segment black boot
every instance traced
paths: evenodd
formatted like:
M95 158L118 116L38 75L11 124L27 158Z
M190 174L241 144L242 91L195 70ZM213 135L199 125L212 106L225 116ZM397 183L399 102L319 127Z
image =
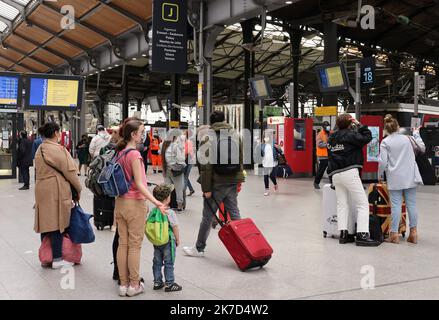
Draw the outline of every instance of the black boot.
M342 244L351 243L355 242L355 238L354 235L349 234L347 230L341 230L340 233L339 243Z
M368 233L363 233L359 232L361 233L357 233L356 238L356 245L358 246L371 247L375 247L380 245L382 243L378 241L376 241L370 238L370 234Z

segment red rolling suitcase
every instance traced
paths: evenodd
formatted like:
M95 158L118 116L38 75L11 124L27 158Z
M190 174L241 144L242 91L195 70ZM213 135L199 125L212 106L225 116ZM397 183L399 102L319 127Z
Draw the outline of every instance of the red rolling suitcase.
M251 219L249 218L224 222L216 216L212 209L213 214L221 226L219 233L218 232L219 237L234 260L240 270L243 271L256 267L262 268L270 260L274 250L272 248L263 235ZM224 212L220 209L221 214L224 216Z

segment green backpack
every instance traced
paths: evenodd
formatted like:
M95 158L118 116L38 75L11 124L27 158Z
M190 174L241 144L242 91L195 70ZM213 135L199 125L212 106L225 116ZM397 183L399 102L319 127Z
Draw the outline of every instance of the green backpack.
M147 220L145 227L145 234L148 239L153 245L158 246L164 245L168 243L170 239L170 231L169 222L167 216L163 215L158 208L154 208L150 214Z

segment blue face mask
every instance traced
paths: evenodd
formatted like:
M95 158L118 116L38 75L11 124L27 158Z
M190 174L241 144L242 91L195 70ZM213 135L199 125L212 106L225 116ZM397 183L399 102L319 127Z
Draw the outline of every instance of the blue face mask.
M332 127L328 126L324 128L326 129L325 130L328 132L332 129L330 128Z

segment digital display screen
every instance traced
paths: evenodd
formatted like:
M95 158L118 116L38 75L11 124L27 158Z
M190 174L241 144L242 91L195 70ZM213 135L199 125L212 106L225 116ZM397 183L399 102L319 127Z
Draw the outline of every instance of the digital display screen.
M161 104L157 97L150 97L148 98L151 109L151 112L156 113L163 111Z
M20 96L21 98L20 90L21 86L20 84L21 78L19 75L13 76L15 75L0 75L0 109L16 109L20 102Z
M257 100L266 98L270 98L271 94L271 87L270 85L267 77L264 76L262 77L253 78L249 80L250 82L251 92L253 100Z
M82 79L78 77L66 76L53 76L47 75L45 76L28 76L26 83L26 108L32 109L47 110L74 111L81 108L82 100Z
M347 90L349 86L348 80L343 63L333 63L330 64L319 66L316 70L319 84L321 92L335 92L340 91Z
M342 72L340 67L333 67L329 68L320 70L320 77L323 88L328 88L339 87L344 85L344 82Z
M42 79L33 78L30 81L30 106L59 106L75 108L78 106L78 97L79 81L71 80Z

